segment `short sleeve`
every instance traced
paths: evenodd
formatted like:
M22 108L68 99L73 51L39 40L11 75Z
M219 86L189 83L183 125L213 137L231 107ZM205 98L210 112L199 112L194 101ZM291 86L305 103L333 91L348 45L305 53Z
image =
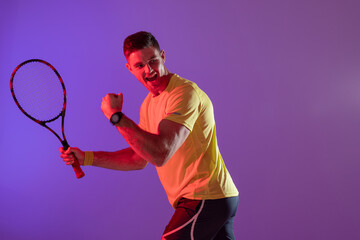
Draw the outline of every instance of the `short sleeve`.
M185 85L178 87L174 89L169 98L166 109L165 115L165 119L170 120L183 125L191 131L192 131L194 125L199 115L200 105L200 99L196 91L191 85L185 84Z

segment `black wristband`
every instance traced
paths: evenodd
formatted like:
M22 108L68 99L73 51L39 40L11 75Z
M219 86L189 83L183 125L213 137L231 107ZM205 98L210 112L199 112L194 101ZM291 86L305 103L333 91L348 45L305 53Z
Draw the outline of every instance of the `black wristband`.
M122 112L117 112L115 113L111 116L110 121L112 124L113 125L114 125L120 122L121 118L122 118L123 114Z

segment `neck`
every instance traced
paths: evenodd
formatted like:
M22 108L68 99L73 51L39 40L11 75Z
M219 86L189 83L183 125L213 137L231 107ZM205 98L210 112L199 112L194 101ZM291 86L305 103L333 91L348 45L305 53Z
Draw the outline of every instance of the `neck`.
M167 70L169 69L166 69L166 73L161 78L161 86L159 86L156 90L152 92L153 96L157 96L161 94L167 87L171 78L174 74L169 71Z

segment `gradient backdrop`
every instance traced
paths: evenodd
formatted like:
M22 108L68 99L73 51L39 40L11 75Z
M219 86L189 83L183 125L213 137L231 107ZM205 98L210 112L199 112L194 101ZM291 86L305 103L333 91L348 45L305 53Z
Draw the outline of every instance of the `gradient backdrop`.
M68 91L68 106L65 130L70 145L86 150L117 150L128 146L100 111L101 98L108 92L124 92L124 112L138 123L140 105L146 94L144 87L127 71L122 53L123 38L142 29L154 33L166 53L167 65L170 70L196 82L211 98L214 104L220 148L228 168L240 192L240 203L234 227L237 239L260 240L344 240L360 239L360 145L360 33L359 0L306 0L300 1L278 0L250 0L246 1L190 0L177 1L165 0L121 0L83 1L69 0L49 1L1 0L0 13L0 240L39 239L159 239L173 212L159 181L154 167L149 165L144 171L122 172L85 166L86 177L80 180L75 178L72 168L64 165L59 156L60 143L52 134L28 119L18 110L12 99L9 88L10 74L19 63L30 58L41 58L53 64L63 77Z

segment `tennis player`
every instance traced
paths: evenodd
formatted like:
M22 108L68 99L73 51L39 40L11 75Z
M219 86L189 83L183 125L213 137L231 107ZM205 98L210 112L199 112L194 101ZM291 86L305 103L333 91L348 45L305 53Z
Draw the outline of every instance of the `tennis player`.
M166 192L169 201L175 211L164 231L162 238L167 240L178 239L202 239L206 240L215 239L235 239L233 231L233 223L238 204L238 191L225 165L218 147L214 117L213 106L208 96L195 83L169 71L165 66L165 51L161 50L158 42L152 34L148 32L141 31L127 37L124 42L123 50L127 61L126 67L144 86L149 92L142 104L140 110L140 121L138 125L122 112L123 100L123 94L107 94L102 100L101 108L103 113L126 140L131 147L114 152L104 152L82 151L78 148L72 147L65 151L60 147L61 157L68 164L72 164L74 160L72 152L83 166L89 165L126 171L144 169L149 163L155 166L161 182Z

